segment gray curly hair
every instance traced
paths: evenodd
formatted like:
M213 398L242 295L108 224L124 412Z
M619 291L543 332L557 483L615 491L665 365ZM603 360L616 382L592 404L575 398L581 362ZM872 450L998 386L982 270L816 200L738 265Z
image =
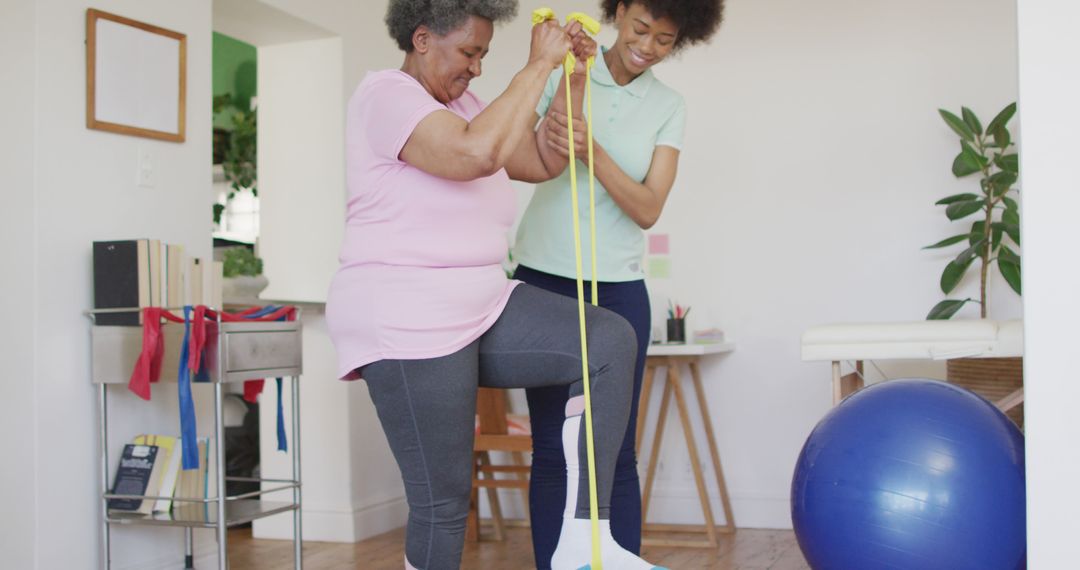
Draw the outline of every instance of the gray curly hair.
M408 52L413 51L412 36L416 29L422 25L426 26L437 34L444 35L461 25L471 15L487 19L495 23L499 23L511 20L516 16L518 8L518 0L390 0L385 19L389 33L403 51Z

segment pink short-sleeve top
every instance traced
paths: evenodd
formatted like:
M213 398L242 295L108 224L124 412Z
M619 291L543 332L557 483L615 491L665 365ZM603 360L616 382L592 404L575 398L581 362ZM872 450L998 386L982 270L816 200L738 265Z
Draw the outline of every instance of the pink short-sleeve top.
M507 235L516 215L516 196L504 169L491 176L462 183L433 176L401 160L399 154L417 125L432 112L449 111L469 121L482 111L486 104L469 91L447 105L439 103L411 76L397 69L368 73L348 103L346 131L347 201L345 228L339 268L331 283L326 310L328 329L337 352L339 377L357 379L360 366L384 359L422 359L450 355L480 337L498 318L517 282L507 279L502 264L508 249Z

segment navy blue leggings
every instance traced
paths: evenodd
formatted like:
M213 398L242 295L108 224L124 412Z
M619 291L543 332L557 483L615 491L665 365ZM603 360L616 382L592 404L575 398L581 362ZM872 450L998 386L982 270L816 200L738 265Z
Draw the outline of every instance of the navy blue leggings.
M529 500L534 553L538 570L550 570L550 561L559 539L566 495L565 462L562 446L562 429L565 417L565 407L569 394L566 385L526 389L533 440L533 454ZM635 330L638 345L631 410L627 429L617 460L611 498L610 522L613 537L620 546L635 554L640 554L641 532L641 496L635 449L636 426L644 366L651 328L651 308L644 280L625 282L599 282L598 287L599 304L625 318ZM545 273L520 265L513 276L528 284L567 296L577 298L576 280ZM591 300L590 283L585 283L586 302Z

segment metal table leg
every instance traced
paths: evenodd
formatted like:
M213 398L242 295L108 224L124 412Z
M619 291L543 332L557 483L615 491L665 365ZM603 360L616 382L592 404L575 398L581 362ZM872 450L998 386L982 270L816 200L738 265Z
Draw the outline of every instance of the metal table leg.
M214 384L215 425L214 430L215 435L217 495L217 522L216 527L218 543L218 550L219 570L228 570L227 545L226 487L225 482L225 455L223 447L223 384L219 382Z
M292 376L290 380L292 396L291 408L292 412L292 439L293 479L296 485L293 489L293 500L296 507L293 512L294 522L294 566L296 570L302 569L302 517L301 486L300 429L299 376Z
M110 526L108 520L108 501L105 497L109 490L108 442L107 397L106 384L102 383L99 387L99 403L100 425L99 431L101 451L100 455L101 461L101 483L102 491L101 495L102 517L102 556L103 568L107 570L111 569L110 534Z

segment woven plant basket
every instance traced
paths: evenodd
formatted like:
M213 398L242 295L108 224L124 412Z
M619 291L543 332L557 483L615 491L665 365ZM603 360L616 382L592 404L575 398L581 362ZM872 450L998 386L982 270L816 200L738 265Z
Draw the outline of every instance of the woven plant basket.
M1009 358L970 358L949 360L947 364L947 377L948 381L970 390L995 403L1023 386L1023 357L1011 357ZM1006 414L1022 431L1024 426L1023 404L1010 409Z

